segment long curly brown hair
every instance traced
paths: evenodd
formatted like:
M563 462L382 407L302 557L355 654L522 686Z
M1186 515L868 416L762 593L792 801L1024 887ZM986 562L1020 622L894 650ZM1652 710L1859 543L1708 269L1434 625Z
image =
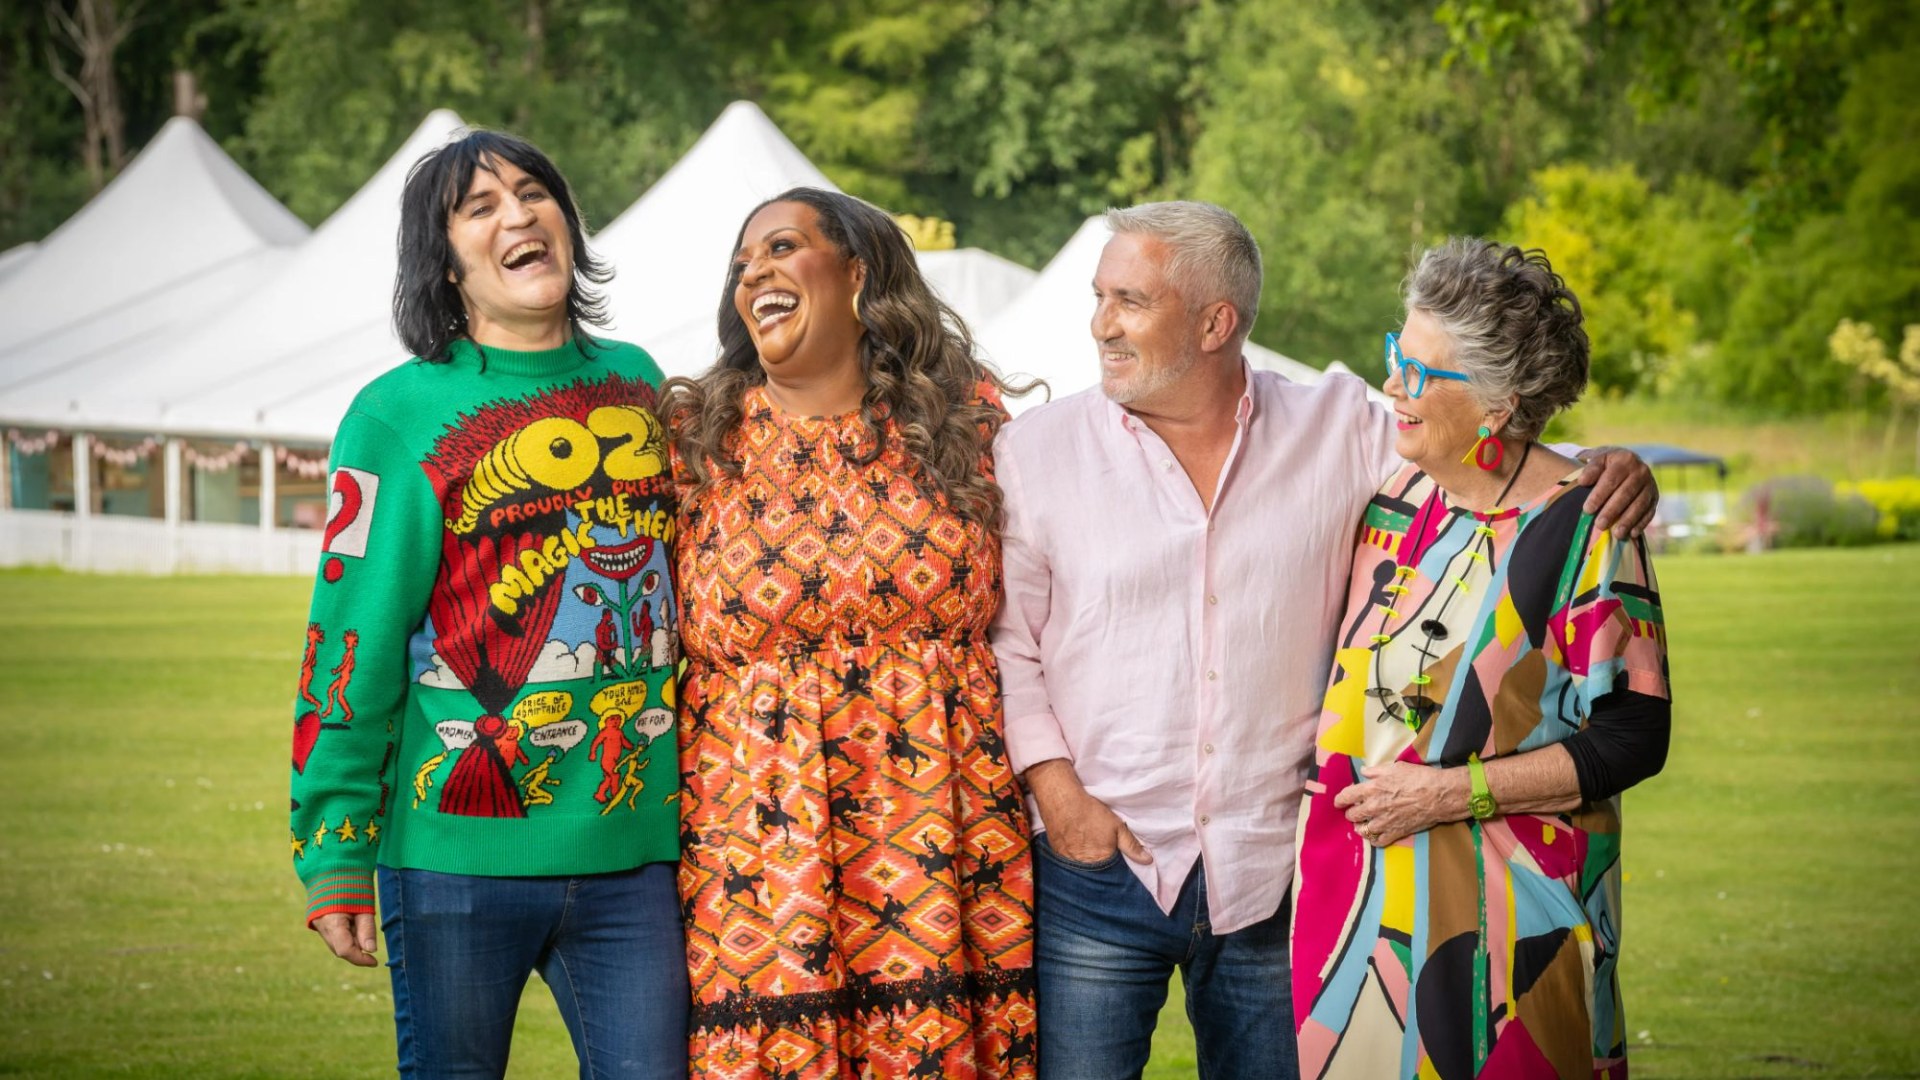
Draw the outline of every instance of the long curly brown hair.
M729 269L717 313L721 355L715 365L697 378L674 377L663 384L660 411L667 419L685 468L694 480L693 499L723 476L739 476L742 468L729 443L743 418L745 392L767 380L756 349L733 300L740 270L731 263L748 223L763 207L784 201L806 205L816 212L820 231L845 258L859 258L867 272L856 302L857 314L866 331L858 345L866 387L859 414L871 436L843 454L856 465L870 464L885 449L879 436L887 417L894 421L914 478L924 493L947 503L966 520L997 530L1001 522L1001 492L983 470L983 461L1004 418L998 408L980 399L982 382L1005 394L1025 394L1038 383L1012 384L975 355L973 338L962 320L933 293L921 274L909 239L887 213L855 197L816 188L797 187L765 201L748 214L729 254Z

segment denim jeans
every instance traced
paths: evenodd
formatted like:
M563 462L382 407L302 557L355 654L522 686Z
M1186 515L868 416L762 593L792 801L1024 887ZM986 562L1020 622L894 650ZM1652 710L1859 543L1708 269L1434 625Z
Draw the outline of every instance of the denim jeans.
M1045 1080L1115 1080L1140 1077L1150 1055L1151 1037L1174 970L1183 973L1187 1012L1195 1034L1199 1076L1208 1080L1296 1080L1298 1071L1288 968L1287 905L1265 921L1221 936L1209 930L1203 868L1197 861L1168 916L1117 854L1094 866L1071 861L1053 851L1043 833L1035 838L1036 948L1040 1067Z
M688 984L675 863L653 863L631 871L575 877L497 878L379 867L377 879L393 989L400 1075L405 1078L499 1078L505 1073L517 1007L530 973L538 970L554 994L580 1063L582 1080L618 1077L684 1080L686 1075Z

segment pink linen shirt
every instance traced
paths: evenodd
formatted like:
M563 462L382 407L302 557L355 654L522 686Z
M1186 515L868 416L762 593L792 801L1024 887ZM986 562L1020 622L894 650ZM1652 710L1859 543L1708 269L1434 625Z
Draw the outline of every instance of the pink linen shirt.
M997 478L1005 493L1005 599L992 631L1003 686L1006 736L1012 763L1020 772L1046 759L1069 758L1086 790L1116 812L1154 857L1148 866L1126 862L1167 912L1201 855L1212 931L1227 934L1275 915L1291 883L1297 817L1361 514L1382 480L1399 467L1392 413L1368 400L1361 380L1340 374L1306 386L1268 372L1250 372L1211 514L1163 440L1096 388L1032 410L1003 428L995 444Z

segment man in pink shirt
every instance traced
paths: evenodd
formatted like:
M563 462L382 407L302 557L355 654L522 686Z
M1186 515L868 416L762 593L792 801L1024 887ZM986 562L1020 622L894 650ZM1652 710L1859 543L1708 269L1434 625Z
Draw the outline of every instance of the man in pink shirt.
M1310 387L1250 369L1241 354L1261 293L1259 246L1232 213L1208 204L1181 201L1108 212L1111 239L1093 281L1102 386L1036 409L1004 428L996 441L996 475L1005 492L1005 601L992 633L1002 675L1008 747L1034 810L1040 1057L1049 1080L1140 1076L1171 973L1182 970L1202 1077L1283 1078L1297 1075L1287 971L1287 912L1298 806L1343 601L1356 526L1371 495L1397 465L1392 417L1353 376L1330 376ZM1589 468L1602 521L1642 526L1654 501L1649 470L1622 451Z

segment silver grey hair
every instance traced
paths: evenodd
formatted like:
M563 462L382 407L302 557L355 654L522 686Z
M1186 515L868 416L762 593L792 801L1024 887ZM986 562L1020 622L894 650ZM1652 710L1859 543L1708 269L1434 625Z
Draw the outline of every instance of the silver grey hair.
M1225 208L1201 201L1167 201L1106 210L1105 224L1116 234L1142 234L1160 239L1171 251L1165 274L1192 309L1223 300L1233 305L1238 319L1236 335L1243 339L1250 330L1258 313L1262 281L1262 263L1259 245L1241 221Z
M1585 390L1589 369L1589 343L1580 302L1539 249L1526 250L1485 240L1456 237L1422 253L1404 284L1405 307L1431 315L1453 344L1452 366L1470 376L1469 389L1487 411L1510 410L1510 418L1500 434L1526 442L1538 437L1554 414L1573 405Z

